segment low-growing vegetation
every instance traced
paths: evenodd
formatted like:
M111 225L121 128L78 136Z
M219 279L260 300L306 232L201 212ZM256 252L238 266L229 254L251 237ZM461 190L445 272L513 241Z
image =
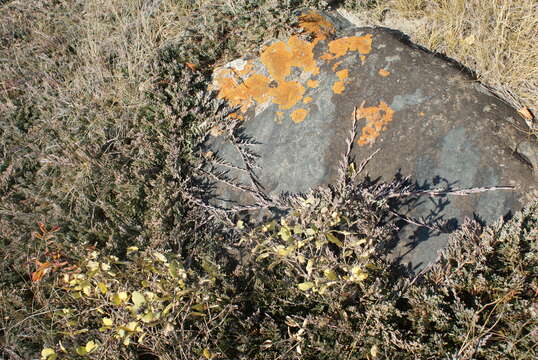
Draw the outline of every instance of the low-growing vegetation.
M206 90L213 67L257 50L265 42L295 32L297 10L303 7L325 8L323 1L121 1L117 0L61 1L0 1L0 270L0 357L8 359L391 359L529 359L537 357L538 322L538 202L530 203L510 220L483 227L471 221L463 226L438 262L417 278L385 260L384 247L396 230L386 195L406 189L405 183L372 184L360 178L360 165L349 162L337 185L283 201L289 212L281 218L254 225L205 205L206 187L198 175L204 160L200 146L208 129L226 121L227 107ZM471 65L486 83L497 88L511 103L532 112L536 103L536 53L531 46L536 28L536 5L529 1L514 2L458 1L345 1L339 3L348 9L369 14L375 23L387 15L424 20L424 25L415 35L423 44Z

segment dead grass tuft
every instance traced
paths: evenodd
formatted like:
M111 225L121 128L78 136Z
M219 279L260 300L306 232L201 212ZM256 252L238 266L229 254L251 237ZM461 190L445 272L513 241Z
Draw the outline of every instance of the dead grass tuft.
M365 2L356 13L363 23L397 28L408 34L413 41L429 49L449 56L475 71L480 81L493 88L496 93L517 108L527 107L536 115L538 107L538 52L535 45L538 34L538 4L532 0L513 1L509 0L431 0L382 0L373 2ZM357 10L356 2L350 1L345 4L348 9Z

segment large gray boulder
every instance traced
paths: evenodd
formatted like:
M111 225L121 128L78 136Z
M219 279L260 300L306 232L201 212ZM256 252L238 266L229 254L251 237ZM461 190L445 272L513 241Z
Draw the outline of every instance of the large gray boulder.
M359 162L379 150L366 168L369 178L378 181L391 181L396 176L411 176L420 189L453 189L500 186L513 186L514 190L487 191L463 196L432 197L424 195L397 208L400 214L434 223L444 219L454 229L467 217L476 217L488 223L519 208L538 194L538 142L516 110L487 91L457 64L410 43L401 33L386 28L357 28L343 20L329 14L308 13L299 17L306 34L275 42L263 48L258 58L237 60L215 71L213 87L220 97L238 109L229 119L240 119L244 138L250 139L250 144L234 143L215 133L207 144L223 161L214 167L225 170L236 186L217 181L216 195L221 206L233 204L252 205L261 200L241 188L254 185L246 170L248 161L244 154L257 154L253 169L260 189L269 197L277 197L284 193L306 192L316 186L333 183L338 175L338 168L354 119L357 124L352 156ZM435 260L437 253L447 243L448 235L403 222L393 256L417 269Z

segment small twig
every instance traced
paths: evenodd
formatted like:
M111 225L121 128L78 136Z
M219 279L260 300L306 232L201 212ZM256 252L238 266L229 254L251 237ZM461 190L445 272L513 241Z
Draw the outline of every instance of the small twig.
M365 167L371 160L381 149L378 149L374 151L369 157L362 161L358 168L356 172L357 175L361 173L364 169Z
M422 227L425 227L433 231L435 231L444 232L437 226L432 226L414 219L398 213L390 209L388 209L389 212L395 216L407 222L408 223Z
M515 187L511 186L493 186L491 187L480 187L464 189L448 190L425 190L404 192L393 194L387 195L386 198L398 198L412 196L420 195L439 196L449 195L462 196L466 196L470 194L484 192L488 191L505 190L514 190Z

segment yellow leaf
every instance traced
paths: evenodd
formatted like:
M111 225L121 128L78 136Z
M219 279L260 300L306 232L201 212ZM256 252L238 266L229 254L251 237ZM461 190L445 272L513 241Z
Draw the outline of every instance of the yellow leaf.
M125 337L123 341L123 345L127 346L129 345L131 341L130 336L126 336L128 337Z
M314 287L315 284L312 282L305 282L297 285L300 290L303 291L307 291L313 287Z
M148 323L151 322L155 319L155 315L151 312L148 312L150 313L146 313L144 316L143 315L141 319L144 323Z
M201 303L197 304L196 304L192 306L192 309L198 311L203 311L207 309L206 305Z
M257 262L262 260L270 256L272 254L270 253L264 253L260 255L256 258L256 260Z
M162 254L158 252L154 252L153 254L156 259L164 263L168 262L167 261L166 257Z
M129 322L126 327L125 327L127 331L132 332L138 331L139 330L139 326L137 322L133 321L131 322Z
M363 238L358 240L357 240L351 245L355 246L359 246L367 242L367 238Z
M377 345L373 345L370 351L370 354L375 358L377 357L378 353L379 350Z
M91 283L90 285L89 281L84 281L80 283L80 285L81 289L86 296L90 296L91 294Z
M276 249L277 249L277 254L282 257L284 257L290 254L289 248L285 248L284 246L280 245L278 245Z
M313 265L314 263L312 259L309 259L307 263L306 268L308 275L310 275L311 274L313 269Z
M359 266L356 266L351 269L352 279L350 280L357 281L363 281L368 278L368 273L364 272Z
M203 351L203 356L207 359L211 359L212 357L212 355L210 351L206 348Z
M244 222L241 220L240 219L237 223L237 228L241 230L242 229L244 229Z
M134 304L136 308L137 308L143 305L146 301L144 295L137 291L134 291L131 296L133 304Z
M113 295L111 300L114 304L114 305L118 306L122 304L123 302L127 301L128 297L128 296L127 292L118 292Z
M158 296L154 293L150 291L146 291L144 294L145 298L149 301L152 301L156 299L157 297Z
M99 263L95 261L91 260L92 261L88 261L87 265L86 265L89 270L91 271L95 271L99 269Z
M41 352L41 358L45 360L55 360L57 357L57 355L53 349L49 348L44 348Z
M168 314L173 307L174 303L171 303L167 305L162 312L162 315L165 316Z
M366 280L368 278L368 274L364 272L360 273L357 277L357 280L360 281Z
M291 237L291 233L289 228L286 226L282 226L278 234L284 241L289 241Z
M76 352L81 356L83 356L87 354L88 353L85 346L80 346L76 348Z
M146 333L143 333L140 337L139 335L138 342L140 344L142 344L146 336Z
M335 271L331 269L325 269L324 271L324 275L330 280L332 281L336 281L338 278L338 277Z
M97 284L99 289L101 293L102 294L106 294L107 292L107 287L105 283L104 282L100 282Z
M85 348L87 352L88 353L92 352L98 345L92 340L91 340L87 342Z
M134 253L132 252L137 252L139 250L138 247L134 246L131 246L127 248L127 254Z
M206 314L198 312L192 312L188 314L191 316L202 317L206 316Z
M113 320L109 318L103 318L102 321L104 326L112 326L113 324Z
M343 247L343 244L337 237L330 233L327 233L326 236L327 240L332 243L340 247Z

